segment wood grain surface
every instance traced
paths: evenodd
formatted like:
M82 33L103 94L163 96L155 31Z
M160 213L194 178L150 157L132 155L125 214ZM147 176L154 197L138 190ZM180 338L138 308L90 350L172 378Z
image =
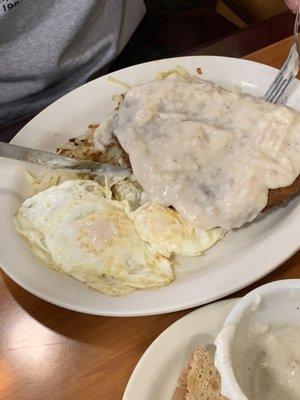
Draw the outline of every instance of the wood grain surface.
M153 340L167 327L191 310L156 316L133 318L115 318L91 316L65 310L47 303L28 293L10 280L2 271L0 277L0 400L120 400L131 373L140 357ZM278 67L282 64L289 50L291 40L287 39L272 45L248 56L246 58ZM233 296L242 295L262 283L285 278L300 278L300 252L267 277Z
M243 57L253 52L289 37L293 32L294 20L294 16L291 12L287 11L258 24L250 25L236 33L225 37L221 40L216 40L207 44L201 45L182 53L182 55L213 55L235 57Z

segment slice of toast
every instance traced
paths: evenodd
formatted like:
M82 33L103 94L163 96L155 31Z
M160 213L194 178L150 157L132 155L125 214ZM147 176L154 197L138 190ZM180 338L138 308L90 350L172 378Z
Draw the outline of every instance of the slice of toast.
M223 396L222 396L220 391L221 385L221 381L219 373L214 365L212 356L203 346L197 346L191 356L187 366L183 371L178 381L177 386L173 395L172 400L228 400Z

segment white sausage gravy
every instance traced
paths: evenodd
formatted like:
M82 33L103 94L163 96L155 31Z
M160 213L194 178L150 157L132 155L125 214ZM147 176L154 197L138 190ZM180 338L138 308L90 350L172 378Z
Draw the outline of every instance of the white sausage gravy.
M248 346L242 359L241 367L235 366L235 371L238 381L250 400L296 400L300 398L300 326L282 325L265 325L263 326L253 326L253 335L248 338ZM258 332L254 332L255 327Z
M163 80L157 80L131 88L126 94L124 100L113 118L112 128L121 145L129 155L134 174L151 201L166 206L172 206L188 221L197 228L209 229L219 226L226 229L239 227L255 218L267 204L268 189L289 186L300 173L300 114L288 107L270 104L259 98L226 90L211 82L196 77L189 81L173 76Z

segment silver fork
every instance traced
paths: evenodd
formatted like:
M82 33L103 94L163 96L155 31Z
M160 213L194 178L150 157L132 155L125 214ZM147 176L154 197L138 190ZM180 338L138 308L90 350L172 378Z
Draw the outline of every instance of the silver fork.
M291 48L290 52L283 66L274 79L264 96L265 100L272 103L280 103L284 97L298 73L299 69L299 53L300 48L298 36L299 22L300 24L299 13L300 10L298 10L295 20L294 29L294 37L293 44Z

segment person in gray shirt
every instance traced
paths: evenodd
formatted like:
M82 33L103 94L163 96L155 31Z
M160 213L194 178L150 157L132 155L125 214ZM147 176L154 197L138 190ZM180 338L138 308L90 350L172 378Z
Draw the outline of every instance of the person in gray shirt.
M0 0L0 124L4 124L40 110L66 93L84 83L97 71L105 72L113 59L121 52L141 20L145 12L145 7L142 0L10 0Z

